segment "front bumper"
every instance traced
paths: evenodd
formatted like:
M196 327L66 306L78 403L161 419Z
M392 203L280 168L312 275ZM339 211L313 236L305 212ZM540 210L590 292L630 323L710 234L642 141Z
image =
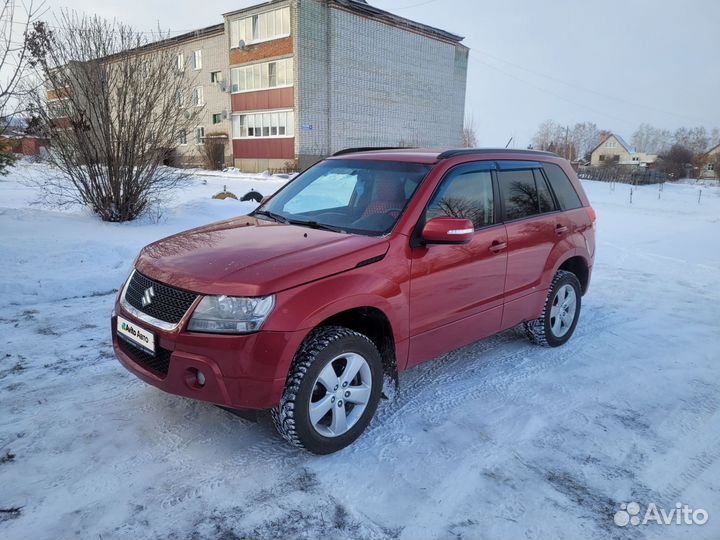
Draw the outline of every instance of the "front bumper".
M116 303L111 322L112 341L115 354L124 367L144 381L169 393L204 401L234 409L260 410L275 407L279 402L283 393L289 366L304 337L304 331L288 332L263 331L246 335L219 335L184 332L184 324L172 332L158 329L133 316ZM116 335L116 313L155 334L158 353L151 361ZM197 371L203 372L205 383L200 387L197 380Z

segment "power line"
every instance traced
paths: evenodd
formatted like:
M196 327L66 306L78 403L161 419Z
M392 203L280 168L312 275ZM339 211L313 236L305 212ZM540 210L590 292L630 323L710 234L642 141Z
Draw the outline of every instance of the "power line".
M554 92L515 75L499 68L498 67L471 56L470 58L498 72L534 88L540 91L548 94L556 98L577 106L588 110L596 114L607 117L631 127L631 125L628 120L605 112L575 101Z
M437 1L439 0L426 0L426 1L419 3L411 5L400 7L395 8L395 7L391 8L393 12L394 11L402 10L423 6ZM390 9L389 7L388 10Z
M698 121L702 122L702 119L691 116L679 114L674 112L643 104L634 102L614 95L608 94L567 81L518 64L489 53L480 49L473 49L484 55L495 60L522 70L582 91L590 93L609 99L625 103L637 107L642 108L688 120Z

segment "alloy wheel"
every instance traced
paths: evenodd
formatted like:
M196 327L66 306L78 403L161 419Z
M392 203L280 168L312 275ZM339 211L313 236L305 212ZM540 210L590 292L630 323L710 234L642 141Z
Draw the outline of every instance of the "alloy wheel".
M570 284L566 284L559 288L553 300L550 311L550 325L552 333L555 337L560 338L564 336L570 329L576 316L577 298L575 290Z
M309 406L309 417L311 425L321 435L327 437L337 437L347 432L358 422L369 402L373 383L371 370L366 358L356 353L345 353L334 358L327 363L315 380Z

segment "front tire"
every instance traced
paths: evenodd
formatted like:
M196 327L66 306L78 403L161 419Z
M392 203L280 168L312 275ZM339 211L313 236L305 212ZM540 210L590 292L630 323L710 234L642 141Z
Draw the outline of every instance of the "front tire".
M317 454L327 454L335 452L349 445L360 436L374 415L382 392L383 374L381 357L373 342L362 334L343 327L330 326L316 329L306 339L293 360L281 402L271 413L276 429L288 442Z
M532 342L543 346L556 347L562 345L568 341L574 332L579 318L581 306L581 285L575 274L567 271L559 270L553 279L542 314L538 319L524 323L526 334Z

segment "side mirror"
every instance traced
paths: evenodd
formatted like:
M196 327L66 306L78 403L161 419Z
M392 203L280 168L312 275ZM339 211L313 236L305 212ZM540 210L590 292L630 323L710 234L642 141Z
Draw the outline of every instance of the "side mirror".
M443 217L440 217L429 220L425 225L422 231L422 240L427 244L466 244L472 240L474 232L474 225L470 220L457 218Z

